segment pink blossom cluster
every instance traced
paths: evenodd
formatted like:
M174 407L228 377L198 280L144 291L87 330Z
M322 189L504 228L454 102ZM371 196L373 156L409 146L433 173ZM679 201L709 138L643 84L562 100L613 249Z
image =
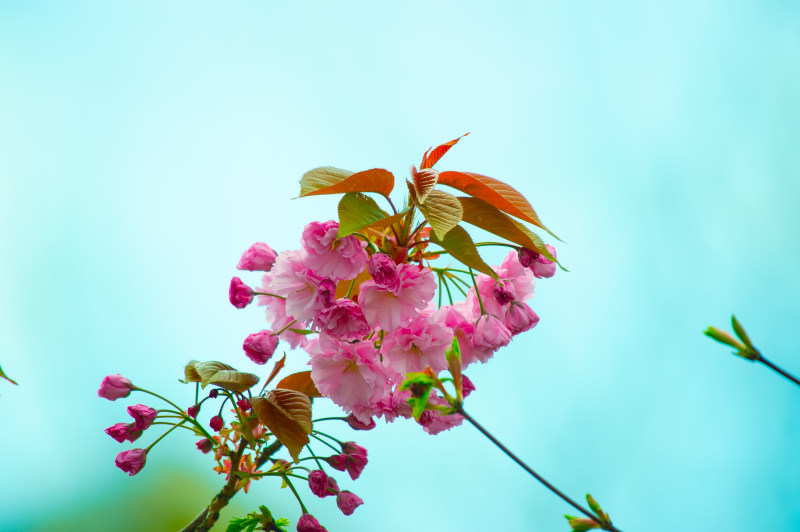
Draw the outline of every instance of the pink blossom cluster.
M424 371L427 366L437 373L448 368L446 354L455 336L459 342L463 369L476 362L486 362L513 337L534 327L540 319L526 302L534 295L535 278L552 277L556 265L540 254L524 248L511 251L495 269L498 279L479 273L464 300L437 308L434 302L437 286L436 274L426 262L399 262L353 235L337 238L339 226L335 221L309 223L303 230L300 249L276 253L263 243L256 244L245 252L238 266L257 264L264 273L260 287L252 289L235 276L230 287L230 302L239 309L255 298L265 307L270 328L247 336L243 346L246 355L257 364L265 364L281 344L305 350L310 355L311 377L320 393L345 409L352 427L364 430L374 427L374 418L383 418L388 422L411 417L410 392L398 389L407 373ZM459 414L444 415L428 409L418 421L428 433L435 434L463 422ZM434 390L428 402L433 405L448 405ZM475 389L470 382L464 393Z

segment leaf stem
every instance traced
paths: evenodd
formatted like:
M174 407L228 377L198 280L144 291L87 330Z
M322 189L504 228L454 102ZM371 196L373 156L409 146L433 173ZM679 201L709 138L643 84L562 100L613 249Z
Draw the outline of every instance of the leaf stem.
M466 419L493 443L527 472L546 487L566 502L599 525L602 529L614 532L622 532L612 525L605 529L599 519L588 510L583 507L547 481L514 454L466 412L460 403L455 406L456 411Z

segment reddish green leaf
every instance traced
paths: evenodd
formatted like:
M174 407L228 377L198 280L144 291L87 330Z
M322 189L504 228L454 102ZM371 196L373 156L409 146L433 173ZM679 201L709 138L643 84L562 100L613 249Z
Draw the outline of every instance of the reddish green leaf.
M486 274L497 280L497 273L488 265L483 260L477 250L476 246L467 232L461 226L457 226L450 230L443 239L439 239L433 232L430 236L430 240L444 249L454 258L469 267L475 270Z
M348 192L342 198L338 205L339 225L338 238L344 237L361 230L387 217L386 213L382 211L376 202L370 197L358 192Z
M306 172L300 180L301 189L299 197L328 194L334 194L352 192L374 192L388 197L394 186L394 176L388 171L384 169L371 169L355 173L334 167L321 167Z
M524 196L508 184L490 177L468 172L444 171L439 174L438 183L455 188L471 196L482 199L500 210L537 226L545 230L556 238L559 238L542 224L533 208Z
M440 190L433 190L428 193L427 201L423 204L417 203L417 206L432 228L437 237L440 239L444 238L451 229L457 226L461 219L463 211L460 202L453 196Z
M4 373L1 367L0 368L0 378L2 378L7 380L13 384L18 385L18 383L17 382L13 380Z
M277 389L272 391L268 391L262 396L253 397L251 401L252 406L259 419L267 428L289 451L296 463L299 459L299 454L309 442L308 434L312 432L311 409L311 399L301 392L287 389Z
M416 193L416 201L420 204L424 204L427 197L437 183L438 172L434 169L422 169L419 171L412 165L411 170L414 188Z
M514 220L489 203L479 198L469 197L458 197L463 209L462 220L531 250L535 250L550 260L557 262L539 237L520 223Z
M301 392L311 398L322 397L311 378L311 371L304 371L289 375L283 379L277 384L276 388L293 390Z
M444 154L462 138L470 134L469 132L456 139L440 145L435 148L429 148L429 150L425 152L420 165L421 169L431 168Z
M264 386L265 387L274 379L284 366L285 364L286 355L284 355L280 360L276 362L271 373L266 382Z

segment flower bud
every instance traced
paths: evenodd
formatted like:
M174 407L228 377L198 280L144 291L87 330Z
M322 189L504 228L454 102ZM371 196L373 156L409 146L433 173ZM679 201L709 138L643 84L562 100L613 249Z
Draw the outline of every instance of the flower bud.
M150 407L140 404L127 407L128 413L135 419L134 423L135 429L142 431L150 427L153 423L157 416L157 411Z
M218 432L224 425L224 421L222 417L218 415L213 417L209 420L209 425L211 429Z
M241 309L250 304L254 296L253 291L250 287L243 283L239 277L233 277L230 284L229 291L229 300L234 307Z
M251 271L270 271L277 257L277 253L269 246L261 241L254 244L243 253L237 266L237 269Z
M370 418L369 424L366 424L360 421L354 414L350 413L345 419L352 429L357 430L373 430L376 426L374 419Z
M371 275L377 285L384 287L388 286L394 282L397 277L397 267L394 260L384 253L375 253L370 257L368 265L369 274Z
M304 513L298 521L296 526L297 532L328 532L311 514Z
M213 388L215 389L210 390L209 395L208 393L209 398L214 399L216 399L217 398L219 394L219 389L217 388Z
M462 374L462 389L463 397L468 397L470 393L472 393L476 388L474 384L466 375Z
M271 330L263 330L256 333L250 334L245 340L243 344L243 348L247 357L256 364L264 365L269 360L275 351L279 343L278 335L273 335Z
M322 498L336 494L340 491L335 480L327 475L323 470L314 470L309 473L308 479L309 487L313 494Z
M104 378L98 391L98 396L111 400L128 397L133 387L130 380L118 374L107 376Z
M518 259L523 267L530 268L534 263L539 256L539 253L533 250L523 247L518 250Z
M346 490L340 492L337 496L337 505L344 515L350 516L357 507L363 504L363 500L358 496L351 492Z
M196 441L196 446L199 450L205 454L212 450L213 446L213 441L206 438Z
M143 449L133 449L119 453L115 460L115 465L132 476L141 471L145 464L146 460L147 451Z
M200 404L196 404L192 406L191 406L187 409L187 413L189 417L194 418L196 418L200 410Z
M245 412L250 410L252 407L250 402L247 398L243 398L237 401L237 405L241 411Z
M133 424L122 423L118 423L105 429L105 433L112 437L116 442L122 443L130 437L133 437L129 440L132 442L137 438L131 434L133 431ZM137 432L140 436L141 431Z
M533 272L536 278L550 278L555 274L556 268L556 263L548 259L543 255L540 254L530 268ZM556 258L556 252L555 248L549 245L545 245L546 248L550 255Z
M484 314L479 319L475 327L473 338L473 345L479 349L483 349L495 351L511 342L511 333L496 316L489 314Z
M513 285L509 283L505 284L498 283L496 282L493 287L493 292L495 299L500 305L504 305L516 299L516 295L515 290Z

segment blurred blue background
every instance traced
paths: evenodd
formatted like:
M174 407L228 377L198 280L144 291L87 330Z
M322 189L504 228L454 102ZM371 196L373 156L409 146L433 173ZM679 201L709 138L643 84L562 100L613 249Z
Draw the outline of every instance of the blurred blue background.
M264 326L262 309L234 310L227 301L227 286L240 253L257 240L281 250L296 248L305 222L335 217L335 198L296 199L299 177L311 167L388 168L401 180L427 147L472 132L439 163L438 168L475 171L507 181L527 195L545 222L567 242L556 247L569 272L539 282L533 305L542 322L469 375L478 387L466 408L544 476L577 499L590 491L625 531L726 530L800 530L800 389L765 369L738 359L700 333L710 323L724 327L734 311L767 357L798 374L800 199L800 3L771 1L587 2L227 2L0 2L0 193L1 247L0 364L21 386L0 382L0 530L176 530L208 502L221 481L187 434L169 438L154 449L143 472L130 479L112 464L121 447L102 430L128 417L123 408L146 397L111 403L95 396L101 377L115 372L188 405L194 390L177 382L188 359L219 359L251 372L258 369L241 354L241 339ZM469 425L430 438L413 423L396 423L365 434L330 429L369 448L370 463L360 480L338 479L367 502L350 517L341 516L331 499L307 501L330 532L430 530L564 531L570 508L523 473ZM236 498L238 516L262 503L295 522L300 513L295 501L273 481L264 479ZM299 352L290 363L302 370Z

